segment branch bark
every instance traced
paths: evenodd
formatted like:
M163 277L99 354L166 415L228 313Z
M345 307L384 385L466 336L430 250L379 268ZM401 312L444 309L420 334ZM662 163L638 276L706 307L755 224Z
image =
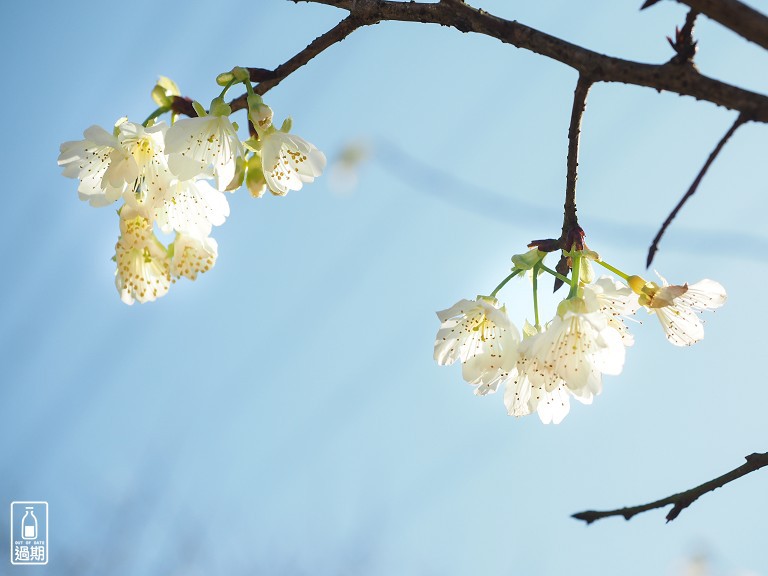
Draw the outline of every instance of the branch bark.
M564 208L564 217L561 238L562 248L567 251L574 249L582 250L584 234L578 223L576 200L576 187L578 176L578 153L582 119L586 106L587 95L592 85L592 80L580 75L575 89L568 135L569 142L567 160L566 189Z
M606 511L586 511L574 514L572 517L590 524L600 519L613 516L622 516L627 520L642 512L663 507L672 504L673 506L666 516L667 523L673 520L684 510L701 496L723 486L728 483L768 465L768 452L764 453L754 453L745 457L746 463L723 475L693 488L647 504Z
M768 50L768 17L737 0L676 0L684 4L714 20L746 39Z
M751 119L760 122L768 123L768 97L702 75L693 65L670 62L660 65L640 63L604 55L568 42L517 22L503 19L460 2L422 3L416 2L397 2L385 0L291 0L297 2L319 3L347 10L362 26L388 21L432 23L455 28L461 31L482 34L561 62L596 82L615 82L643 86L693 97L744 113Z
M260 69L249 69L252 81L259 82L254 88L255 93L262 95L279 84L285 78L306 64L313 58L331 46L341 41L359 27L371 24L371 22L358 18L356 14L351 14L330 30L314 40L304 49L272 71ZM247 108L247 94L244 94L230 102L233 111Z

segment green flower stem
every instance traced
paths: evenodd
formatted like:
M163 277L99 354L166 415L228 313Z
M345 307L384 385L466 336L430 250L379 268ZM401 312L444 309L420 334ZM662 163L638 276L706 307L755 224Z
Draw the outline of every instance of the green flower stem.
M219 98L223 99L228 91L232 85L236 83L238 81L234 78L232 78L223 88L221 94L220 92Z
M496 294L515 276L522 272L523 271L519 269L515 270L509 275L494 289L489 296L495 298Z
M542 263L538 264L538 266L541 269L549 273L555 277L560 279L565 283L571 285L571 280L567 277L562 275L554 270L551 269Z
M534 317L535 323L534 325L537 330L540 328L539 320L538 299L538 273L539 269L543 264L539 263L533 266L533 276L532 280L533 290L533 297Z
M622 278L628 282L629 276L618 269L607 263L601 260L597 260L596 262L607 269L613 272Z
M141 125L146 128L149 123L166 112L170 111L170 107L163 106L157 109L149 115L146 119Z
M242 82L245 85L247 94L249 96L255 95L250 79L251 78L248 78Z
M568 297L569 298L575 297L579 286L580 272L581 263L582 257L580 253L575 253L571 256L572 262L572 270L570 284L571 285Z

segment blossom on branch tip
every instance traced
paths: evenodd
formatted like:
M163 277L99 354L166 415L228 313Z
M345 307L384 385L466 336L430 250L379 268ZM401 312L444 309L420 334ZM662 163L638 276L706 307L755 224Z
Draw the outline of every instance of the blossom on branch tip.
M561 302L556 315L543 332L525 340L521 346L521 353L531 360L526 372L534 385L543 385L546 391L550 392L563 382L570 391L582 398L588 398L601 392L602 386L602 374L616 375L621 372L625 358L625 348L620 334L608 321L608 315L600 310L598 300L586 290L584 296L571 298Z
M115 282L118 291L123 302L130 305L136 300L142 303L152 301L166 294L170 285L170 259L167 251L154 234L151 223L147 219L125 207L121 212L120 228L121 233L115 248L116 252L114 259L117 265Z
M441 325L437 333L434 346L434 358L439 365L449 365L458 360L462 363L463 378L469 383L477 387L476 394L483 395L495 391L510 369L514 366L518 356L517 350L520 338L517 328L512 324L503 308L499 308L496 298L478 297L477 300L461 300L450 308L437 313Z
M543 424L559 424L570 411L570 393L564 382L560 381L550 392L541 384L533 384L527 373L530 360L522 355L515 368L506 382L504 396L504 402L509 415L518 417L528 415L536 411Z
M85 140L71 141L61 144L58 164L63 167L63 176L79 179L78 192L80 199L88 202L93 206L99 207L111 204L120 198L125 188L125 182L120 182L115 187L104 181L104 176L113 160L127 158L127 154L122 148L117 138L99 126L94 125L85 130L84 134Z
M197 180L175 181L170 187L166 198L155 207L153 214L156 222L162 232L167 233L174 231L198 237L205 237L209 235L213 226L222 225L231 212L226 195L209 184L207 180L199 179Z
M596 299L599 311L605 314L609 325L619 333L625 346L630 346L634 344L634 339L623 319L636 312L631 302L632 296L632 290L626 285L607 276L601 276L597 281L584 287L585 292L590 292Z
M325 155L312 144L295 135L276 130L264 135L260 152L262 160L262 169L266 183L272 193L276 195L285 195L291 190L300 190L304 183L310 183L321 174L326 164Z
M244 149L234 126L227 116L208 115L201 117L183 119L179 120L169 128L166 137L166 149L170 170L181 180L189 180L202 176L216 176L217 188L222 191L228 189L236 175L237 161L244 157Z
M652 282L647 282L639 276L629 277L630 288L638 295L638 304L658 318L668 340L676 346L690 346L703 338L704 334L703 324L696 312L718 309L726 302L727 295L723 286L716 281L705 279L691 285L671 285L659 274L662 286Z
M172 246L171 274L176 278L185 277L194 281L200 273L205 273L214 267L218 252L218 245L215 239L208 237L199 238L182 234L178 234Z
M168 168L164 151L164 136L167 125L160 123L146 129L142 126L128 121L121 121L117 127L115 136L96 126L92 126L84 132L85 140L62 144L58 164L64 167L64 176L81 179L78 191L81 199L88 200L93 206L103 206L113 203L122 196L147 218L152 218L151 213L155 205L165 197L173 177Z
M128 186L124 194L124 200L145 217L152 220L155 208L165 199L174 180L174 176L168 168L164 139L168 126L162 122L146 129L141 125L126 121L119 125L118 139L124 150L128 152L129 158L122 161L112 163L105 174L105 179L112 185L123 182Z

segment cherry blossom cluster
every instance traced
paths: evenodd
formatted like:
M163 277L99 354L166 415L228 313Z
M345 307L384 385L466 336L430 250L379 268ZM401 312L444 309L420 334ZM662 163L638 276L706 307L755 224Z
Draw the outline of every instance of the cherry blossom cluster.
M226 193L235 191L245 184L254 197L261 197L267 189L274 195L282 196L312 181L321 174L327 162L323 153L304 139L290 133L291 123L288 118L278 130L272 123L273 112L252 89L246 72L239 68L224 76L228 81L220 96L214 99L207 111L197 102L193 103L197 117L178 119L172 108L173 98L180 96L176 84L162 77L151 94L159 107L142 125L121 117L111 132L94 125L84 131L84 140L66 142L61 145L58 161L64 176L79 179L78 192L80 199L100 208L122 201L118 210L120 235L115 248L116 286L123 302L128 303L152 301L166 294L171 284L183 276L191 280L214 267L218 254L218 244L211 234L213 227L223 224L230 212ZM241 141L237 125L230 120L231 108L223 99L232 84L243 82L248 90L248 117L251 127L251 138ZM166 247L158 236L158 232L174 236ZM166 113L171 113L171 125L156 119Z
M703 280L694 284L671 285L659 275L661 284L626 274L601 260L596 253L586 250L568 254L572 267L571 278L564 277L544 264L545 253L533 248L529 253L513 257L513 272L489 295L480 295L474 300L461 300L451 307L436 314L441 322L434 345L434 357L439 365L449 365L460 360L464 380L475 387L475 395L487 395L504 386L503 400L510 415L523 416L536 412L543 423L559 423L570 411L570 397L588 405L602 391L602 375L618 375L623 369L626 348L635 342L625 322L641 308L657 317L669 342L677 346L688 346L702 339L704 334L699 312L718 308L726 302L726 292L720 284L711 280ZM505 308L495 296L511 278L526 272L533 280L535 324L525 323L521 333L509 317ZM571 286L568 296L559 303L554 318L542 325L538 322L537 277L545 271ZM590 260L600 264L618 274L622 281L606 276L595 279Z

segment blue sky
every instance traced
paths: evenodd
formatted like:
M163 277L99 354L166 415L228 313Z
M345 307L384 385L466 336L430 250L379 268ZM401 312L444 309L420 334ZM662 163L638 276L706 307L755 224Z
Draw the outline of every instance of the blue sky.
M643 318L621 376L605 378L604 391L591 406L575 405L559 427L507 416L499 396L476 398L456 367L440 368L431 360L437 310L492 289L531 239L558 235L562 217L567 127L576 75L571 69L498 42L431 25L385 23L357 32L284 81L265 98L279 119L292 116L295 131L325 151L331 163L350 142L365 141L372 152L352 193L333 190L325 177L287 197L254 199L242 190L230 197L231 217L214 234L220 245L216 268L195 282L180 282L157 303L125 307L114 288L113 250L119 228L113 208L95 209L77 200L76 182L62 178L56 162L60 142L77 139L92 123L108 127L121 115L140 122L154 107L148 95L158 75L173 77L184 93L206 103L217 94L215 75L236 65L276 67L337 22L344 13L333 8L272 0L203 11L182 4L22 3L7 7L9 29L2 38L6 136L0 144L6 161L5 273L0 288L0 421L3 500L47 500L50 504L51 562L40 574L309 574L434 575L684 574L691 557L706 554L713 575L767 574L763 549L765 480L759 473L703 498L668 526L661 511L584 526L569 517L573 512L647 502L719 475L765 447L767 394L759 368L765 349L759 288L766 280L764 211L767 175L764 125L747 125L738 131L663 241L655 265L673 283L717 278L730 293L726 307L707 317L705 340L687 350L666 343L654 318ZM590 247L629 273L642 273L649 240L736 115L707 103L623 85L595 85L583 124L578 213ZM523 4L488 0L474 5L605 53L654 63L671 57L665 38L684 20L684 8L667 2L638 13L639 2L591 2L588 9L567 1ZM757 48L702 18L698 64L703 73L758 91L767 92L766 55ZM528 289L518 281L500 294L518 324L531 315ZM26 570L0 563L0 575ZM0 539L8 538L8 524L0 521Z

